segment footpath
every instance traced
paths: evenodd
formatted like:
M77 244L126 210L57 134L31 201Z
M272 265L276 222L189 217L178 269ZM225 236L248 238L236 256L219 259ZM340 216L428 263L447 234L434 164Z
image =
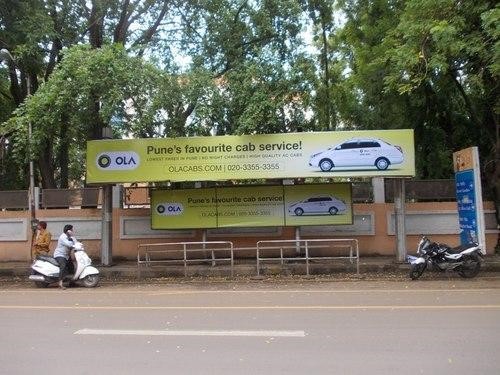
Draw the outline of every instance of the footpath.
M102 266L97 262L93 265L98 268L102 278L107 279L131 279L177 277L181 278L188 277L231 277L231 270L229 264L222 264L212 265L211 261L189 264L186 269L182 263L178 264L149 267L142 265L139 269L136 261L120 260L109 266ZM378 274L406 274L409 270L409 263L398 263L394 257L380 256L359 258L359 276ZM341 274L357 276L355 264L351 264L347 262L310 262L310 277ZM261 265L260 275L264 278L272 276L305 276L306 270L304 262L288 262L282 265L278 262ZM30 263L26 262L0 262L0 277L4 278L13 277L23 277L29 275ZM234 264L234 277L257 278L256 262L249 260L237 260ZM486 256L482 265L481 272L495 273L500 272L500 254Z

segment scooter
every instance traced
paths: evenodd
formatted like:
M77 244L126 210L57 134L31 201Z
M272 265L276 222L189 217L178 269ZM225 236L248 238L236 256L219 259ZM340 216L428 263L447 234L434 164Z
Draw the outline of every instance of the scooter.
M100 278L99 276L99 272L95 267L91 266L91 260L85 251L82 242L76 242L73 248L76 261L76 269L74 274L66 276L65 281L69 280L72 283L77 283L89 288L97 286ZM32 273L29 277L29 280L33 281L37 287L44 288L53 283L57 282L59 279L59 264L54 257L38 255L31 267Z
M412 280L418 279L423 273L428 266L441 271L457 271L460 276L464 278L473 278L478 274L481 266L482 258L481 248L477 243L472 243L452 248L448 245L430 241L427 237L423 236L419 242L417 249L417 257L409 255L407 260L410 264L410 273L409 275Z

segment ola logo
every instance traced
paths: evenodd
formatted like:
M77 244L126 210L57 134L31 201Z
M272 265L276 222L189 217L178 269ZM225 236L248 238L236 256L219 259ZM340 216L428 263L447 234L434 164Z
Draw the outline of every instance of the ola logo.
M166 216L175 216L182 215L184 210L182 204L177 202L165 202L163 203L159 203L156 207L156 211L159 215Z
M138 167L140 162L140 157L136 152L128 151L114 151L110 152L106 152L98 154L96 159L96 163L99 169L106 170L129 170L134 169Z
M97 162L99 166L99 167L104 168L108 168L111 163L111 159L108 155L104 154L99 157Z

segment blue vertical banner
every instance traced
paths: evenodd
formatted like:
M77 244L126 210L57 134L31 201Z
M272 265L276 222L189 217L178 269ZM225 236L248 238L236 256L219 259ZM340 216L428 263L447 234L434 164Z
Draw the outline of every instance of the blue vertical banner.
M478 243L478 226L476 204L476 196L473 170L466 170L455 173L456 193L459 217L460 237L462 244L473 243L471 242Z
M471 147L454 153L453 156L455 175L457 206L459 219L460 235L461 244L477 243L481 245L481 252L485 254L485 240L484 217L480 175L479 160L477 147Z

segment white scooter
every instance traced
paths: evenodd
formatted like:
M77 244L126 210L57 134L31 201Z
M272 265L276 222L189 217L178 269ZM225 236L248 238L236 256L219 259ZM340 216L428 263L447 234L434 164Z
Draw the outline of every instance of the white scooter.
M67 275L65 279L71 282L75 282L89 288L97 286L99 279L99 272L95 267L91 266L91 260L85 251L82 242L76 242L73 248L76 261L76 269L74 275ZM48 256L41 256L39 255L33 263L31 267L33 273L29 276L29 280L34 281L36 286L41 288L46 287L50 284L57 282L59 278L59 265L55 258Z

